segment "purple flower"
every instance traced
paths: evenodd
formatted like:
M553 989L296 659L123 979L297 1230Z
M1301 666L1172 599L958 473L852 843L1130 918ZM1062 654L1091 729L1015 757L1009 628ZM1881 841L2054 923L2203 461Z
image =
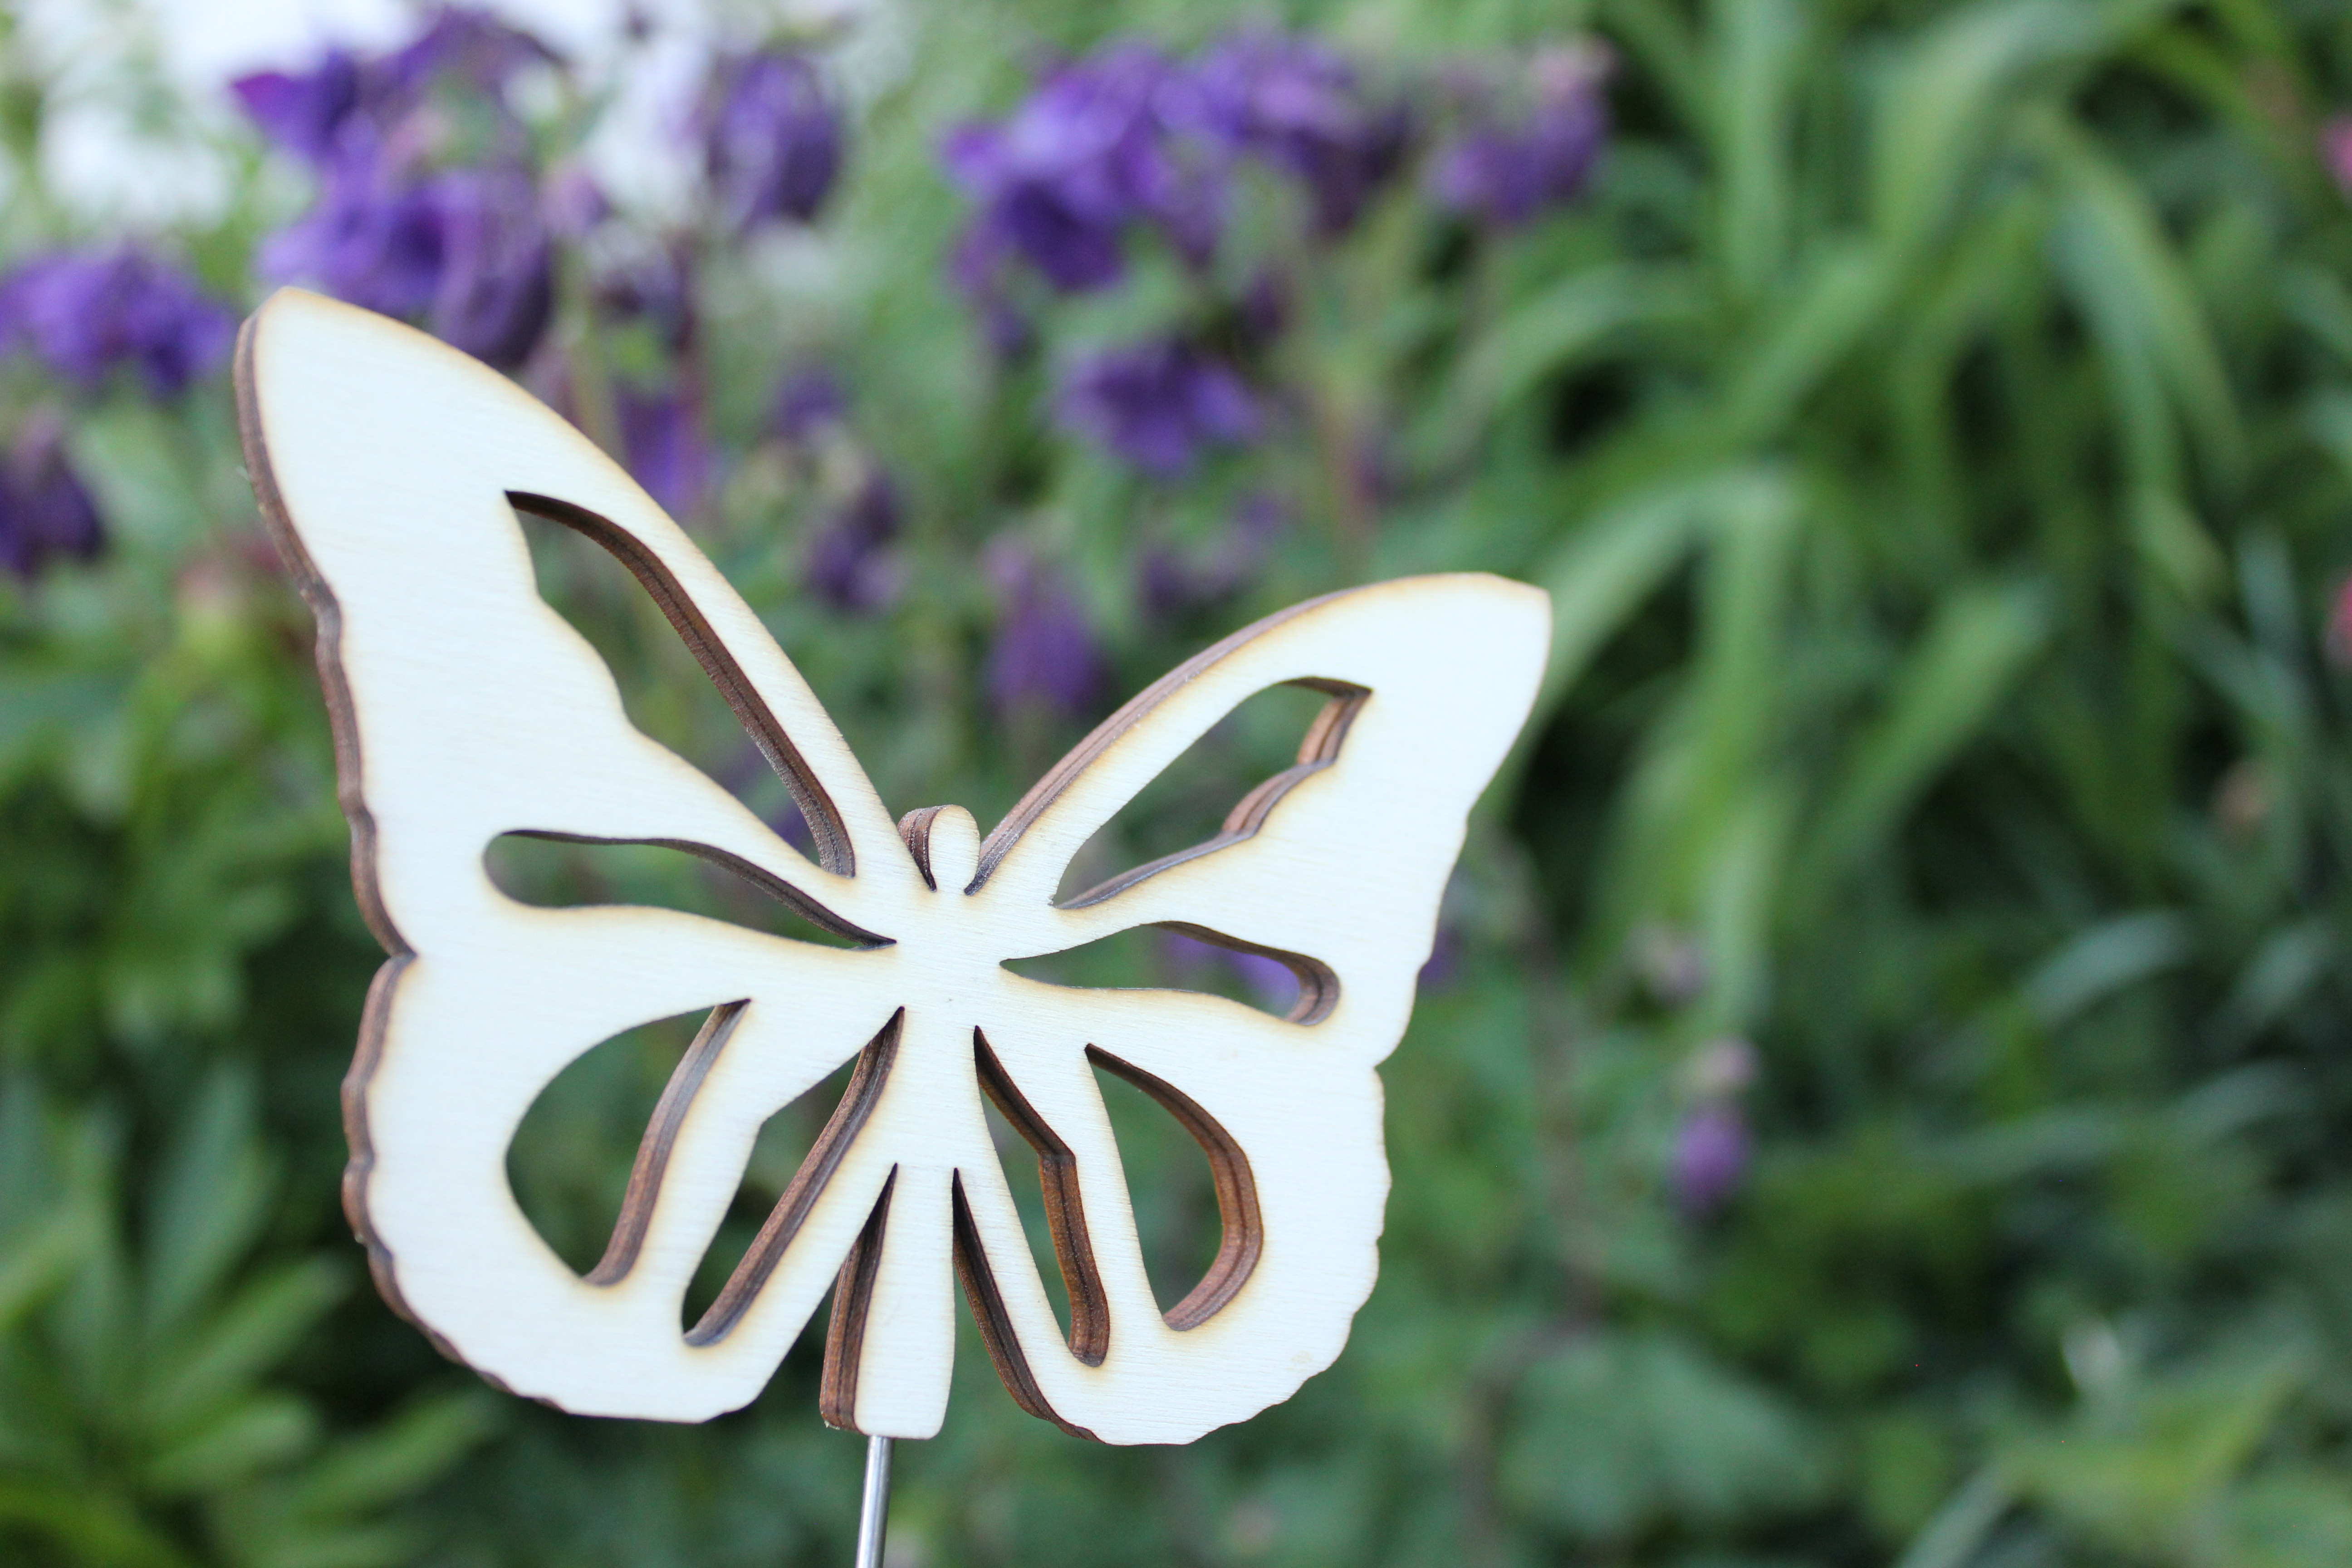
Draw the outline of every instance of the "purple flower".
M532 66L559 63L561 58L541 40L502 21L487 9L448 5L436 12L422 35L380 62L380 79L386 96L411 100L436 88L446 86L488 93L500 92L513 75Z
M390 315L422 316L428 330L455 346L504 370L525 362L545 331L552 308L553 251L529 174L510 163L413 176L388 163L346 160L331 170L320 200L310 213L263 247L262 268L276 279L312 282L336 297Z
M362 68L356 57L342 48L331 48L309 73L264 72L248 75L231 83L229 89L249 118L279 147L315 164L325 164L338 145L341 132L361 106L362 91Z
M1417 986L1423 991L1444 990L1461 976L1465 943L1459 931L1452 925L1441 923L1434 933L1431 953L1418 973Z
M839 611L866 615L885 608L895 599L902 583L901 563L890 547L902 529L901 508L897 488L885 473L873 471L856 493L810 539L804 558L804 579L821 598Z
M1010 541L990 552L989 569L1000 594L996 635L986 661L985 679L996 708L1008 717L1038 710L1066 718L1082 716L1095 706L1108 679L1107 661L1087 616L1055 567Z
M686 255L680 250L666 250L601 279L596 289L597 303L620 321L642 321L649 323L660 343L673 354L683 353L694 341L698 325L692 278Z
M647 392L625 386L619 389L615 398L625 466L635 479L673 518L687 520L698 512L716 465L695 404L680 391Z
M444 258L440 216L430 190L373 160L349 157L327 170L320 193L309 213L263 243L259 258L260 271L274 280L308 282L343 300L387 314L405 317L425 310L437 294Z
M813 365L788 374L778 386L772 408L769 426L780 438L793 444L805 444L824 429L839 425L846 416L846 399L839 381L828 368Z
M1669 1181L1675 1200L1685 1214L1702 1218L1718 1209L1740 1185L1751 1160L1751 1137L1738 1107L1721 1100L1700 1104L1687 1114L1676 1131L1670 1160Z
M1247 443L1258 435L1262 421L1257 402L1235 369L1189 344L1164 339L1103 352L1078 363L1066 380L1057 398L1057 412L1064 424L1150 475L1168 479L1183 475L1206 446Z
M1538 57L1534 68L1535 101L1530 111L1510 122L1493 121L1475 126L1440 153L1429 179L1430 192L1441 204L1499 227L1517 226L1581 195L1608 137L1607 106L1600 89L1603 65L1591 50L1556 49Z
M257 72L232 82L229 89L249 118L279 147L322 168L342 157L369 158L439 87L455 86L477 105L488 97L503 111L499 97L511 75L530 66L555 62L558 57L539 40L507 25L485 11L450 6L438 12L412 43L384 57L364 58L340 47L331 48L310 72ZM502 145L510 153L519 149L519 125L501 125Z
M442 265L426 325L440 339L500 369L513 369L529 357L549 324L553 304L553 257L551 242L535 204L530 178L521 170L510 168L450 171L435 181L431 188L441 232Z
M1211 149L1178 138L1169 115L1181 79L1166 57L1145 45L1121 41L1052 71L1013 114L1000 122L966 125L950 134L942 153L950 175L982 207L955 256L954 275L968 292L982 296L1008 261L1024 260L1059 291L1079 292L1108 286L1123 276L1125 233L1131 224L1150 223L1189 260L1205 263L1223 225L1223 184Z
M520 365L542 337L552 302L552 240L530 170L529 133L502 96L508 79L526 67L557 59L544 45L478 9L440 10L416 40L387 56L365 58L333 50L309 74L264 73L234 84L239 100L273 140L312 163L320 174L320 193L310 212L263 245L261 269L275 279L305 281L368 309L418 320L454 345L504 369ZM557 195L568 216L583 216L583 194L567 186ZM446 92L465 112L437 112L434 97Z
M1333 236L1351 227L1373 196L1401 168L1411 142L1411 118L1400 102L1378 102L1367 94L1354 68L1330 47L1310 37L1252 28L1234 34L1210 48L1188 75L1180 120L1297 178L1307 190L1318 231Z
M136 367L152 395L169 397L224 360L234 335L234 319L226 309L204 296L190 276L131 245L103 252L59 252L28 260L0 282L0 341L27 345L56 374L85 387L95 387L119 367Z
M566 239L580 239L591 234L613 216L614 208L603 187L586 169L575 163L566 163L554 171L547 181L541 205L547 226L552 233Z
M52 416L37 416L27 422L0 465L0 564L22 580L31 581L52 555L85 561L95 557L103 546L103 530L97 508L70 465L64 447L62 426Z
M842 158L844 134L840 111L816 64L802 54L766 52L719 61L711 72L699 127L707 175L725 222L739 235L776 220L807 223L815 216L836 179Z
M2319 132L2318 141L2323 160L2339 189L2347 196L2352 196L2352 115L2338 115L2327 119Z
M1297 973L1279 960L1262 953L1239 950L1203 941L1177 930L1162 928L1160 932L1160 960L1173 984L1184 989L1210 989L1217 984L1219 970L1244 985L1266 1009L1283 1014L1297 1003L1300 989Z

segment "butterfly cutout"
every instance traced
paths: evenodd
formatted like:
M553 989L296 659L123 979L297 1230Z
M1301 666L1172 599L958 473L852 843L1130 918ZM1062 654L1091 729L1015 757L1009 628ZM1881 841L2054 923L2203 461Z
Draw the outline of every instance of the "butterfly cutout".
M1549 603L1540 591L1478 574L1408 579L1313 599L1220 641L1129 701L1053 768L986 838L956 805L891 818L824 710L747 605L646 492L569 425L504 377L396 321L289 289L247 322L237 354L240 412L256 493L315 614L360 902L386 951L346 1087L346 1205L384 1295L449 1353L502 1386L582 1414L701 1421L751 1401L829 1290L834 1293L822 1402L828 1421L875 1436L930 1436L943 1420L953 1348L951 1265L1006 1387L1029 1411L1102 1441L1181 1443L1280 1401L1335 1359L1374 1279L1387 1185L1377 1064L1402 1037L1467 814L1527 718L1547 651ZM569 526L614 553L652 595L792 793L815 840L812 861L707 776L629 723L610 669L539 595L518 510ZM624 1029L691 1011L709 1014L652 1116L604 1260L583 1278L541 1240L509 1191L506 1154L524 1113L568 1062ZM1285 682L1327 697L1295 765L1251 792L1210 841L1057 902L1072 855L1142 787L1243 700ZM535 908L503 895L486 870L487 847L506 833L688 848L860 945L836 949L662 908ZM1200 1287L1163 1315L1148 1279L1097 1067L1140 1086L1203 1145L1216 1179L1223 1245ZM1194 992L1059 987L1002 967L1146 925L1171 928L1288 964L1302 984L1287 1019ZM851 1088L713 1306L682 1331L684 1295L730 1203L763 1121L855 1057ZM1063 1334L991 1141L982 1096L1036 1149L1072 1322Z

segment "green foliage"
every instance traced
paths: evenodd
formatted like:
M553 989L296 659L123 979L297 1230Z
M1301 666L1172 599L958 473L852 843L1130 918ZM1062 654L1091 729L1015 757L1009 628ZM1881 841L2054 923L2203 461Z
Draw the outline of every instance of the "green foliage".
M1598 0L1590 7L1331 0L1292 16L1397 68L1595 31L1617 51L1615 139L1588 201L1516 233L1476 234L1402 190L1312 259L1276 366L1295 417L1184 487L1146 486L1055 430L1038 371L1003 371L940 272L962 212L934 158L944 128L1017 99L1034 53L1139 30L1189 46L1242 13L1233 6L970 0L877 11L848 174L823 234L711 252L700 279L710 411L736 460L697 532L809 675L896 807L950 799L998 814L1076 732L990 717L977 669L996 616L979 562L1004 536L1066 563L1129 690L1249 616L1349 581L1431 568L1497 569L1551 589L1559 628L1539 720L1476 824L1446 918L1457 955L1386 1069L1395 1180L1381 1283L1341 1362L1286 1406L1181 1451L1096 1449L1016 1413L967 1331L947 1431L902 1451L896 1539L908 1563L1851 1565L2314 1568L2352 1560L2352 689L2324 639L2352 527L2352 210L2314 153L2322 115L2352 97L2352 21L2320 0ZM0 1554L33 1564L739 1564L845 1561L858 1453L814 1416L814 1342L751 1410L692 1431L570 1420L483 1390L374 1301L335 1214L338 1076L375 952L352 908L303 614L260 552L219 386L156 407L123 387L77 404L72 447L113 529L109 557L0 594ZM819 358L842 371L854 440L909 498L905 593L873 619L826 611L800 583L801 547L842 482L786 462L758 430L779 368ZM518 1191L568 1250L589 1249L659 1073L623 1047L531 1124ZM611 584L548 558L547 591L613 655L641 723L719 773L741 743L658 623ZM1138 552L1200 545L1253 488L1300 515L1234 601L1175 624L1136 608ZM1044 363L1171 323L1197 305L1178 268L1149 260L1127 286L1040 313ZM1745 1183L1719 1206L1677 1202L1670 1173L1695 1108L1739 1103L1758 1139ZM1201 1179L1145 1110L1120 1114L1157 1197L1154 1260L1197 1247ZM578 851L550 884L729 910L702 872ZM1165 810L1209 818L1282 739L1255 720L1208 750ZM234 277L275 189L257 176L190 252ZM15 178L33 191L40 84L3 70ZM624 371L659 347L601 330L575 289L560 330ZM58 237L47 192L0 222L15 249ZM1263 192L1244 207L1261 255L1303 245ZM1092 956L1085 979L1137 979L1169 960L1145 946ZM1341 459L1370 446L1393 472L1368 497ZM792 1168L764 1153L735 1230ZM1753 1086L1722 1079L1728 1039L1755 1043Z

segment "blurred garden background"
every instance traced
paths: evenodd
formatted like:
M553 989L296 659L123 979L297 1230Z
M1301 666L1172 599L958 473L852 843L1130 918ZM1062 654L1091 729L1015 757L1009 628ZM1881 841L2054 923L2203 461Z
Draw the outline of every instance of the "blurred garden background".
M964 1333L945 1432L899 1449L895 1565L1622 1565L1625 1568L2318 1568L2352 1562L2352 10L2332 0L869 0L844 8L580 9L562 39L518 13L416 10L366 38L308 35L231 80L178 71L156 12L102 0L66 36L0 5L0 1560L37 1566L774 1568L848 1562L862 1444L816 1418L817 1326L752 1407L699 1428L572 1419L490 1391L381 1304L338 1209L338 1089L377 951L355 910L307 617L262 535L240 465L226 361L237 318L286 281L405 318L511 374L625 461L740 587L825 700L895 810L952 800L989 821L1116 702L1214 637L1300 597L1384 575L1475 567L1549 588L1558 643L1534 729L1475 821L1406 1042L1384 1068L1394 1180L1380 1283L1342 1359L1288 1404L1181 1450L1096 1447L1018 1413ZM593 1259L678 1037L660 1026L597 1047L534 1108L510 1160L517 1196L566 1257ZM543 540L541 587L612 659L636 720L793 832L791 806L666 627L610 564ZM1188 843L1295 743L1302 713L1254 703L1188 758L1108 858ZM717 873L663 853L538 847L493 865L522 897L643 900L762 920ZM1215 1243L1205 1163L1141 1100L1114 1104L1156 1274L1182 1284ZM1063 978L1266 993L1266 975L1173 940L1080 954ZM827 1108L779 1113L719 1251L742 1247ZM127 196L68 153L99 110L117 128Z

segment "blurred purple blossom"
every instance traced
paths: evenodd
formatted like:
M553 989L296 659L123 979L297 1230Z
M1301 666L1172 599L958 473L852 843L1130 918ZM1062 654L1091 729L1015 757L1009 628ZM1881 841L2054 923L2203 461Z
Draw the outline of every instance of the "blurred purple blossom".
M1697 1218L1713 1214L1736 1192L1744 1180L1752 1157L1751 1137L1739 1107L1727 1101L1717 1100L1699 1104L1687 1113L1675 1132L1669 1165L1669 1183L1676 1202L1685 1213Z
M1544 51L1533 65L1533 104L1525 113L1507 120L1485 117L1438 153L1428 181L1431 194L1441 204L1498 227L1514 227L1581 195L1607 139L1610 117L1601 89L1607 61L1591 48L1568 47Z
M297 73L272 71L251 74L231 82L230 89L247 116L278 147L315 164L327 163L338 145L340 132L362 105L362 73L360 60L346 49L331 48L310 71Z
M804 577L810 587L834 608L852 614L869 614L887 607L896 598L903 580L902 564L892 546L902 528L901 505L896 485L878 469L872 472L848 500L810 538L804 557Z
M1351 227L1378 190L1402 169L1411 141L1412 117L1401 100L1382 100L1367 91L1354 66L1327 44L1309 36L1252 28L1234 33L1207 50L1186 76L1182 121L1298 179L1309 195L1318 231L1332 236Z
M95 557L103 546L103 529L95 503L73 469L65 450L62 426L52 415L36 415L26 423L0 465L0 565L22 580L32 580L53 555L83 561Z
M0 342L28 347L56 375L86 388L95 387L120 367L134 367L154 396L171 396L225 360L234 336L234 318L227 309L205 296L192 278L132 244L105 251L53 253L31 258L0 280Z
M594 295L601 309L617 321L647 322L660 343L673 354L683 353L695 340L698 323L689 259L680 249L665 249L643 258L600 279Z
M554 305L552 246L539 215L530 181L520 169L449 170L433 186L440 221L443 263L427 323L437 337L492 365L510 369L527 359L545 331Z
M772 406L769 426L775 435L791 444L806 444L825 429L839 425L846 415L846 397L838 377L826 366L806 366L787 374L779 384Z
M739 235L765 224L782 221L807 223L816 216L835 182L842 160L844 133L841 111L817 64L803 54L770 51L722 58L715 64L706 89L698 124L706 174L725 223Z
M270 238L262 248L262 268L274 279L311 282L341 300L388 314L421 318L436 337L501 369L513 369L527 360L543 334L553 306L553 250L529 173L515 163L451 169L419 177L385 163L345 163L330 170L319 201L304 217Z
M428 190L374 163L353 158L329 167L310 211L265 241L259 254L260 270L274 280L310 282L339 299L387 314L407 316L425 310L436 294L444 258L439 214Z
M1265 1008L1285 1013L1297 1003L1301 989L1297 974L1278 958L1207 942L1175 928L1160 928L1160 962L1171 984L1182 989L1214 989L1220 972L1243 984Z
M1433 934L1431 954L1418 972L1417 984L1420 989L1426 991L1442 990L1451 985L1460 975L1465 944L1460 931L1452 925L1441 923Z
M381 62L382 79L390 95L422 94L444 84L493 93L503 89L511 76L532 66L557 63L561 58L539 38L503 21L486 8L451 5L437 10L422 34Z
M436 13L411 43L384 56L364 57L331 47L308 72L256 72L231 82L229 90L257 126L280 148L321 167L346 158L372 160L395 130L443 84L467 89L474 103L500 93L510 77L522 68L559 58L545 44L480 9L446 6Z
M414 42L385 56L363 58L335 49L308 74L262 73L233 83L233 92L267 134L318 169L320 188L310 212L264 243L260 269L274 279L309 282L341 299L389 314L415 318L450 343L504 369L520 365L543 335L552 301L552 241L529 161L530 135L501 96L508 79L522 68L557 58L544 45L478 9L450 8L437 12ZM433 112L435 94L446 91L467 107L460 118ZM583 219L580 192L559 191L568 220Z
M691 396L679 389L650 391L623 386L614 394L625 463L632 476L675 520L688 521L698 511L715 469L715 456L702 426L699 411Z
M1259 435L1263 417L1256 399L1233 366L1178 340L1159 340L1101 352L1079 362L1066 378L1057 396L1056 412L1064 424L1146 473L1167 479L1182 476L1208 446L1246 443Z
M1014 113L999 122L966 124L949 134L942 152L950 174L981 206L952 263L958 283L976 297L985 297L1012 259L1024 260L1059 291L1078 292L1108 286L1123 276L1125 232L1131 224L1149 223L1195 264L1206 261L1222 226L1224 193L1220 173L1205 147L1186 145L1171 135L1171 110L1181 90L1181 75L1166 56L1144 44L1123 40L1052 70Z
M1018 542L1007 540L991 550L987 568L998 593L999 613L994 640L986 659L985 679L992 702L1006 717L1039 710L1064 718L1081 717L1095 706L1108 680L1108 661L1087 615L1055 568Z
M1298 999L1301 985L1297 973L1280 960L1263 953L1235 950L1220 950L1224 963L1266 1008L1286 1014Z
M2352 115L2339 115L2329 118L2323 125L2318 134L2319 150L2324 163L2341 192L2348 197L2352 197Z
M1264 492L1253 492L1235 508L1216 541L1205 552L1185 552L1162 541L1141 547L1138 587L1145 612L1160 619L1174 619L1220 606L1244 588L1256 574L1272 542L1289 524L1289 510L1277 499Z
M614 209L602 186L586 169L575 163L567 163L553 171L546 180L541 206L548 228L562 238L576 240L589 235L613 216Z

